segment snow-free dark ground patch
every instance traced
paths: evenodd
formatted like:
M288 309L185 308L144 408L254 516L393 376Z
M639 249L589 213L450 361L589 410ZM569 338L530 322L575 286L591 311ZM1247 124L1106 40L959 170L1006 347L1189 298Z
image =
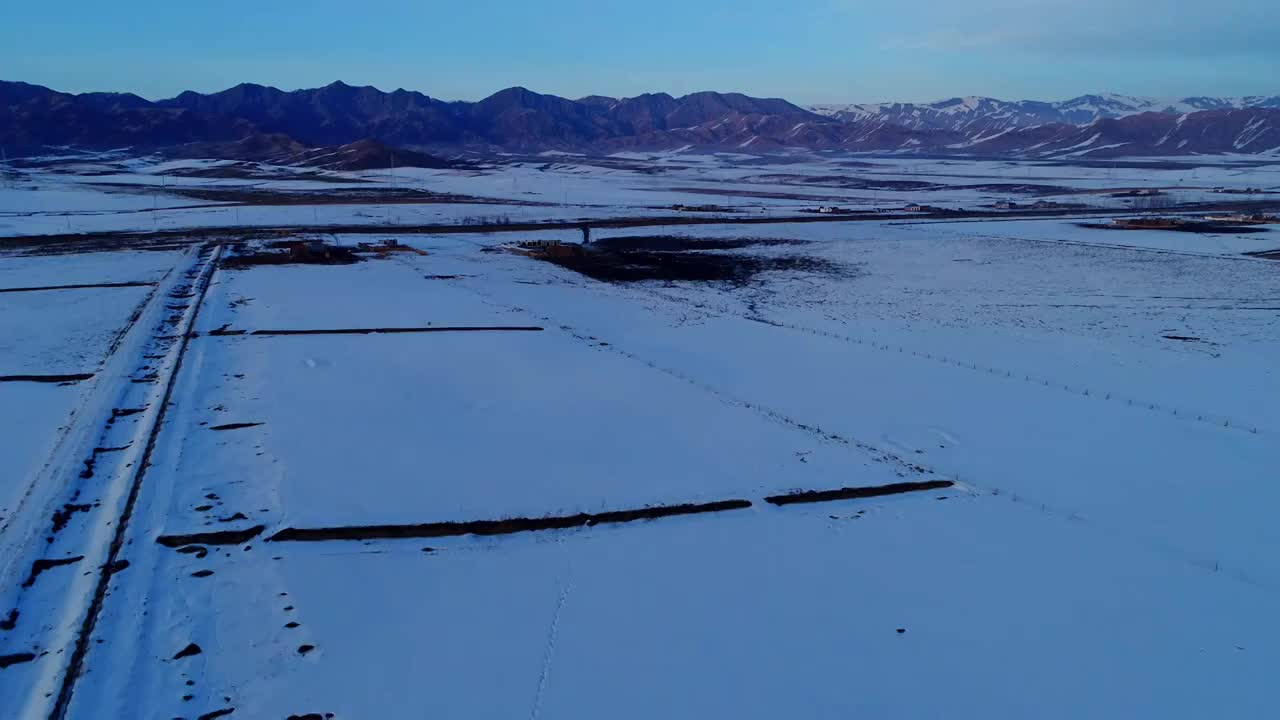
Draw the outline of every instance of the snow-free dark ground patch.
M674 236L604 238L583 246L560 245L558 249L536 250L526 253L532 257L561 266L597 280L609 282L668 281L719 282L743 285L764 272L802 272L836 276L849 274L848 268L826 259L797 254L753 254L726 252L754 247L803 245L798 241L760 238L714 239L703 240Z

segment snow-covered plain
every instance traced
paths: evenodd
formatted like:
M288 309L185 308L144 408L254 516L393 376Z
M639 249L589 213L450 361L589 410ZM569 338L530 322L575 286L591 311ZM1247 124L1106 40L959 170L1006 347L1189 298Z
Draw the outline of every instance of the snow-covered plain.
M788 215L830 204L854 210L897 209L916 202L949 209L986 209L997 202L1046 200L1114 210L1129 207L1129 199L1112 196L1119 191L1159 190L1178 202L1262 199L1280 193L1280 161L1252 156L1177 158L1082 164L867 156L828 153L773 157L720 153L668 152L664 153L619 153L606 159L563 155L551 157L511 157L465 169L399 168L393 171L321 172L263 165L250 168L244 177L191 176L190 172L216 170L221 163L147 158L22 170L0 187L0 237L98 232L339 224L379 226L566 220L670 214L672 205L715 206L724 210L696 215L752 216ZM453 201L379 203L366 197L343 201L343 195L376 192L427 191L457 196ZM1253 195L1217 194L1215 188L1264 191ZM256 193L250 201L235 193Z
M415 249L350 265L209 269L196 253L103 253L49 257L0 257L0 286L144 281L161 283L137 327L191 339L162 352L131 334L103 358L104 334L150 287L0 293L0 327L48 329L0 347L0 366L138 368L82 387L0 385L0 431L23 446L4 444L0 472L78 464L57 449L68 406L137 407L138 426L108 426L103 440L145 466L113 570L50 568L25 592L25 566L4 575L0 602L14 600L17 630L0 633L0 656L35 655L0 671L0 697L23 698L17 717L43 717L60 705L70 717L253 717L684 718L720 717L1263 718L1280 713L1271 678L1280 659L1276 504L1280 463L1280 264L1242 254L1280 246L1275 232L1232 236L1087 230L1063 219L965 222L907 221L643 228L597 231L598 238L676 234L695 240L756 238L794 241L712 253L792 260L741 282L603 282L501 248L517 240L578 240L574 231L328 236L337 245L392 238ZM490 173L402 172L395 182L478 196L582 193L582 216L648 213L639 197L684 201L651 189L668 174L695 173L728 192L765 184L751 160L673 154L644 161L657 170L644 181L627 169L575 166L568 156ZM735 499L751 507L692 516L494 536L403 537L419 524L536 518ZM1062 181L1110 187L1117 169L877 159L887 177ZM954 487L876 498L774 508L770 494L952 480ZM55 557L116 533L115 516L76 511L48 548ZM1229 167L1142 171L1143 182L1177 185L1177 172L1261 187L1269 176ZM87 640L40 629L80 625L75 595L99 571L102 590ZM358 539L300 542L271 538L285 529L370 532L382 525L401 529ZM262 331L465 328L468 332L254 335ZM812 162L764 172L856 175L865 170ZM36 554L46 543L44 513L24 547L10 531L5 546ZM275 217L312 225L312 208L252 208ZM86 293L93 303L31 302L43 293ZM60 671L73 655L81 660L65 704ZM185 552L173 535L231 532L242 539L192 538ZM209 272L208 293L171 284ZM92 504L100 491L92 477L72 500ZM771 212L810 201L753 199ZM956 190L947 202L972 203L986 191Z

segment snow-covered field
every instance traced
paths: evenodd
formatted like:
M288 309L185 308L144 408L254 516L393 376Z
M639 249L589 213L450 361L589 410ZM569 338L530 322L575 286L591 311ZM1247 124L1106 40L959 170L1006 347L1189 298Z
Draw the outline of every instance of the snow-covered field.
M517 240L578 240L577 232L328 235L337 246L392 238L415 249L348 265L217 266L233 237L193 239L190 250L0 257L0 288L136 282L148 285L0 293L0 373L93 373L76 384L0 382L0 489L27 497L0 527L0 698L16 698L7 717L231 717L703 718L710 717L1269 718L1280 712L1271 679L1280 661L1276 503L1280 498L1280 264L1242 254L1280 246L1276 232L1234 236L1089 230L1061 219L948 222L893 221L604 229L592 237L789 240L687 254L726 256L763 271L731 281L603 282L502 248ZM476 196L577 193L582 216L610 217L683 200L653 187L688 187L693 173L731 193L763 170L746 159L672 155L653 159L646 179L626 170L519 167L470 175L404 171L395 182ZM882 160L896 177L1001 177L1058 184L1071 172L1080 187L1114 182L1107 168ZM284 223L344 222L375 207L252 207ZM1205 183L1268 186L1268 175L1226 166L1194 170ZM775 507L776 494L852 489L864 497ZM699 514L624 522L599 514L701 504ZM508 533L511 518L562 519L557 529ZM1177 185L1179 170L1145 171L1146 182ZM972 203L986 191L955 190L949 202ZM865 489L928 482L878 497ZM803 201L767 200L769 213ZM393 206L451 213L451 205ZM170 223L200 220L167 210Z
M1120 191L1155 190L1174 202L1225 202L1274 198L1280 193L1280 162L1252 156L1159 159L1080 164L819 154L788 157L672 152L664 153L620 153L605 159L563 154L540 157L508 157L466 169L323 172L271 166L240 167L226 176L207 176L230 163L142 158L20 169L0 185L0 237L97 232L340 224L379 226L594 219L670 214L672 205L717 206L713 214L747 216L791 215L829 204L853 210L895 210L916 202L949 209L988 209L997 202L1045 200L1107 210L1129 208L1131 199L1113 196ZM379 203L359 194L425 192L455 196L449 201ZM1263 191L1259 194L1218 194L1214 188Z
M0 455L0 476L5 480L0 486L0 525L7 526L29 488L31 478L40 471L58 436L81 397L80 389L41 383L0 383L0 432L5 439L5 450Z
M177 255L164 252L117 252L58 257L0 257L0 437L4 438L0 467L0 539L22 500L31 490L32 479L42 472L50 455L86 400L87 388L95 379L59 381L40 380L45 376L92 376L102 369L119 334L128 328L134 312L152 297L152 286L172 267ZM140 283L122 287L56 287L103 283Z
M135 287L56 290L3 294L3 312L0 316L0 375L39 374L71 374L91 371L102 360L112 337L135 307L149 294L150 287Z

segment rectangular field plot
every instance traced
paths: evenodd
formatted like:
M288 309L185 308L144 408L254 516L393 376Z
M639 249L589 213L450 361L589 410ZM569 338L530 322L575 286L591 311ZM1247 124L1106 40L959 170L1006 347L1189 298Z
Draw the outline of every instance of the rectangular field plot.
M155 471L183 478L171 530L213 521L212 514L243 512L250 521L298 527L467 520L621 510L657 504L712 501L744 495L757 498L774 491L888 484L899 479L903 468L874 460L872 455L729 402L694 385L555 330L540 332L474 333L387 336L202 338L196 341L178 400L181 412L162 438L163 453ZM217 494L222 504L211 514L189 512L207 493Z
M8 288L134 282L156 282L176 263L180 253L168 251L123 251L97 252L51 256L0 257L0 290Z
M458 325L534 325L528 316L485 303L481 297L446 280L426 277L432 273L430 259L416 256L412 260L399 258L371 260L353 265L327 266L263 266L221 272L211 288L198 328L202 333L224 326L246 330L416 327Z
M23 375L58 375L94 372L105 358L116 335L127 325L133 312L151 291L150 286L61 290L0 294L0 376Z

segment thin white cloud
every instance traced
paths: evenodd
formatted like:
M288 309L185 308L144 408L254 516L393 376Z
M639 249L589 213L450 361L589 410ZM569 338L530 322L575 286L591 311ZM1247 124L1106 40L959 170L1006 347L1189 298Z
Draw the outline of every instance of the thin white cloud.
M898 6L841 0L845 11L857 17L866 28L893 27L893 31L873 32L883 50L930 52L1001 51L1031 54L1164 57L1254 56L1280 58L1280 0L1215 0L1209 3L1186 0L919 0Z

